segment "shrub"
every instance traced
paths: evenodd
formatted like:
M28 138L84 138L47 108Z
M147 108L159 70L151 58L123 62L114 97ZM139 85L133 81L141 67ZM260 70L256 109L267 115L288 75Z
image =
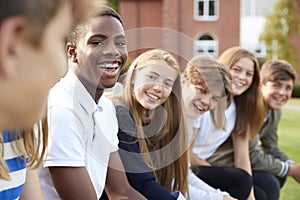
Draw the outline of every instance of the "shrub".
M300 98L300 83L296 83L294 86L292 94L292 97L296 98Z

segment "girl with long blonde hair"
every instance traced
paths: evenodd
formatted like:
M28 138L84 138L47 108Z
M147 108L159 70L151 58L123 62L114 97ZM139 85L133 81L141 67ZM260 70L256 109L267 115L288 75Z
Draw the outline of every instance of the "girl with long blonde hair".
M120 149L119 151L127 174L127 177L131 185L148 199L177 199L169 193L176 191L180 191L183 195L187 195L188 185L187 179L188 163L188 150L187 131L182 102L180 74L180 69L175 59L170 53L157 49L147 51L136 58L128 69L124 85L124 93L120 96L113 98L116 108L119 127L119 131L118 136L120 141L119 145Z

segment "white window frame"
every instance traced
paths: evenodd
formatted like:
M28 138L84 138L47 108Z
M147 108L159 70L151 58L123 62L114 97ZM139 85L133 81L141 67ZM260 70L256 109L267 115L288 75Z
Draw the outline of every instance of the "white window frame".
M219 4L219 0L194 0L194 19L198 21L215 21L219 19L219 9L220 5ZM215 7L214 5L215 11L215 15L211 16L209 14L209 5L210 1L214 1ZM199 15L198 13L199 9L199 2L203 2L204 9L204 13L203 15Z
M205 33L207 34L203 34L199 37L194 40L194 56L201 55L210 55L214 57L217 57L218 55L218 40L217 40L209 34ZM208 35L212 37L214 39L212 40L198 40L204 35ZM213 53L212 53L208 51L212 49L214 50ZM201 53L199 53L199 49L200 50L204 51Z

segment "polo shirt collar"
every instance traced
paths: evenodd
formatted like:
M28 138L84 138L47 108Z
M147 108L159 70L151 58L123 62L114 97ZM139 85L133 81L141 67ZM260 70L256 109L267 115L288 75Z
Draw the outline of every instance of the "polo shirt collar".
M74 100L74 104L76 102L80 104L86 112L90 115L92 115L92 113L98 110L99 110L99 106L95 103L94 99L92 98L90 94L87 90L82 83L71 69L69 69L69 70L66 76L65 75L66 82L72 84L74 92L74 97L73 95ZM100 109L101 111L101 106Z

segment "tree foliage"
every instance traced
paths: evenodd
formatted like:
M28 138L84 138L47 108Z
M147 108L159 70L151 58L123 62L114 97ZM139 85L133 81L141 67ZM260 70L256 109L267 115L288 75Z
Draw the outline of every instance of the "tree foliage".
M108 3L109 6L118 12L118 0L109 0Z
M267 58L265 59L270 59L275 57L279 59L283 59L289 61L293 66L297 66L298 60L296 53L294 44L290 41L292 35L296 34L300 37L300 29L299 16L297 13L297 7L299 6L295 0L278 0L274 5L273 13L268 14L266 17L266 21L263 32L260 36L260 40L265 42L267 51Z

